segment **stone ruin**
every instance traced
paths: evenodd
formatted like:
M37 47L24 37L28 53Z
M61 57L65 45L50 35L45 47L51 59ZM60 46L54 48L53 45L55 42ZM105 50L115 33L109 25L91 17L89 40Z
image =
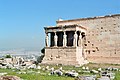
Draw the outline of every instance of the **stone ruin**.
M81 65L85 64L89 62L96 63L109 63L120 64L120 14L114 14L116 15L111 15L96 17L85 18L69 20L61 20L56 21L57 25L53 27L54 26L50 26L43 28L45 29L46 37L45 39L46 43L45 52L45 56L42 62L44 64L55 64L74 65Z
M66 26L51 27L47 27L45 28L46 36L46 41L45 56L42 62L42 63L57 64L75 65L79 65L80 63L80 65L85 64L86 55L83 52L83 45L85 41L86 37L85 35L86 33L86 28L82 26L78 25L64 25ZM50 45L49 43L50 40Z

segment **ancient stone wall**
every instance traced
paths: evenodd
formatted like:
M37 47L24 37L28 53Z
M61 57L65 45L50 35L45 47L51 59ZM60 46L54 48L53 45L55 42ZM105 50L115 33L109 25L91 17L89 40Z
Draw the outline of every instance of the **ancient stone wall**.
M57 26L64 25L68 25L77 24L81 25L85 27L87 27L86 42L84 45L85 47L84 52L87 56L88 61L98 63L116 63L114 64L119 63L120 65L120 14L116 15L106 16L100 17L86 18L70 20L57 21Z
M80 53L82 49L81 48L71 47L58 47L60 48L56 47L46 47L45 53L46 53L44 58L42 62L44 63L42 64L57 64L72 65L77 65L82 64L83 60L84 62L83 56L82 58L82 54L78 54L78 50ZM81 63L79 63L80 61Z

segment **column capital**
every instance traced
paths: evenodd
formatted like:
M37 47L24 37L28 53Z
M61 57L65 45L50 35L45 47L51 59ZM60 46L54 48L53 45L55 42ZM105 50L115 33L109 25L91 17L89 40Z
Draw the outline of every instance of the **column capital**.
M46 35L48 32L46 29L45 31Z
M52 32L56 33L58 31L55 30Z
M77 32L78 31L74 31L75 35Z
M47 35L48 35L48 32L44 33Z
M79 37L79 39L82 39L82 36L80 32Z

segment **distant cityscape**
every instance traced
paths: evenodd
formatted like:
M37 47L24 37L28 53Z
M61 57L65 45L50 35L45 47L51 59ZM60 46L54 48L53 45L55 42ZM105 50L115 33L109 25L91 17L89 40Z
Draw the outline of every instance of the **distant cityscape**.
M41 51L40 53L40 49L32 49L28 48L30 49L0 49L0 58L4 57L5 55L10 54L12 56L20 56L26 58L35 57L36 59L39 55L40 57Z

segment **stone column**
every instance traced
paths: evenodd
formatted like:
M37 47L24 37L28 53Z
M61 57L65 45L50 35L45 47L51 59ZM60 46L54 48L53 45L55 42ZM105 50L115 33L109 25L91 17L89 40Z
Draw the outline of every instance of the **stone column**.
M54 46L57 47L57 43L58 37L55 31L54 42Z
M67 41L67 36L65 31L64 30L63 41L63 47L66 47Z
M82 47L82 36L80 32L78 43L78 46L81 47Z
M74 35L73 46L76 47L77 47L77 38L78 36L76 30Z
M49 44L48 45L49 41L49 38L48 33L46 33L45 42L47 48Z

